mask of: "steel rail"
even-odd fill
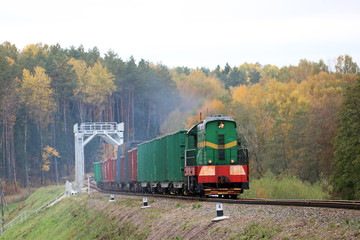
[[[289,200],[283,199],[250,199],[246,198],[234,199],[229,199],[214,197],[185,196],[179,195],[171,195],[148,193],[138,193],[127,191],[113,191],[100,189],[95,185],[91,184],[91,188],[95,189],[100,192],[109,194],[120,195],[125,195],[145,197],[166,198],[171,199],[190,200],[194,201],[213,202],[217,202],[221,201],[222,203],[233,204],[263,205],[275,205],[279,206],[302,207],[329,208],[347,209],[356,210],[360,210],[360,201],[344,200],[299,200],[293,199]]]

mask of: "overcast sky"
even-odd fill
[[[318,62],[322,58],[327,65],[339,55],[348,54],[360,65],[360,0],[270,0],[255,1],[227,0],[146,0],[63,0],[59,1],[41,0],[3,0],[0,6],[0,43],[8,41],[22,49],[29,44],[42,43],[50,45],[59,43],[63,49],[82,44],[86,50],[96,46],[103,56],[110,48],[124,60],[128,60],[132,54],[136,60],[144,59],[156,63],[161,62],[170,67],[179,66],[215,68],[218,64],[223,67],[227,62],[232,66],[237,66],[245,62],[252,63],[258,62],[263,65],[270,64],[279,66],[298,65],[300,58]]]

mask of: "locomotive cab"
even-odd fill
[[[236,123],[232,118],[219,115],[214,117],[209,117],[196,125],[187,132],[186,139],[186,157],[184,173],[187,180],[189,191],[207,195],[222,195],[226,197],[231,196],[235,197],[239,194],[243,192],[243,189],[248,189],[248,154],[247,150],[241,146],[237,136],[236,127]]]

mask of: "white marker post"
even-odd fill
[[[148,206],[148,201],[146,197],[144,197],[143,200],[143,206],[141,207],[142,209],[151,207],[152,206]]]
[[[211,220],[214,221],[219,221],[224,220],[229,218],[229,216],[223,216],[223,207],[222,203],[217,203],[216,205],[217,217]]]

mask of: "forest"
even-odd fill
[[[73,124],[84,122],[125,122],[125,141],[143,141],[182,129],[187,129],[206,116],[221,114],[231,116],[236,120],[238,133],[243,144],[250,150],[250,174],[253,179],[260,178],[270,171],[277,176],[286,175],[295,176],[305,182],[313,183],[321,181],[329,183],[333,198],[360,199],[360,75],[358,66],[348,54],[335,57],[333,66],[327,66],[321,58],[317,63],[302,58],[297,66],[292,65],[281,67],[244,62],[237,66],[226,65],[210,69],[204,67],[193,69],[182,66],[170,68],[163,64],[156,64],[143,59],[137,60],[132,57],[124,61],[113,50],[103,54],[96,48],[85,50],[83,46],[63,48],[59,45],[30,44],[21,50],[7,41],[0,45],[0,155],[0,178],[7,192],[15,192],[22,188],[34,187],[54,183],[62,184],[65,180],[74,175],[74,141]],[[102,139],[88,143],[85,153],[86,172],[91,171],[92,163],[100,160],[103,151]]]

